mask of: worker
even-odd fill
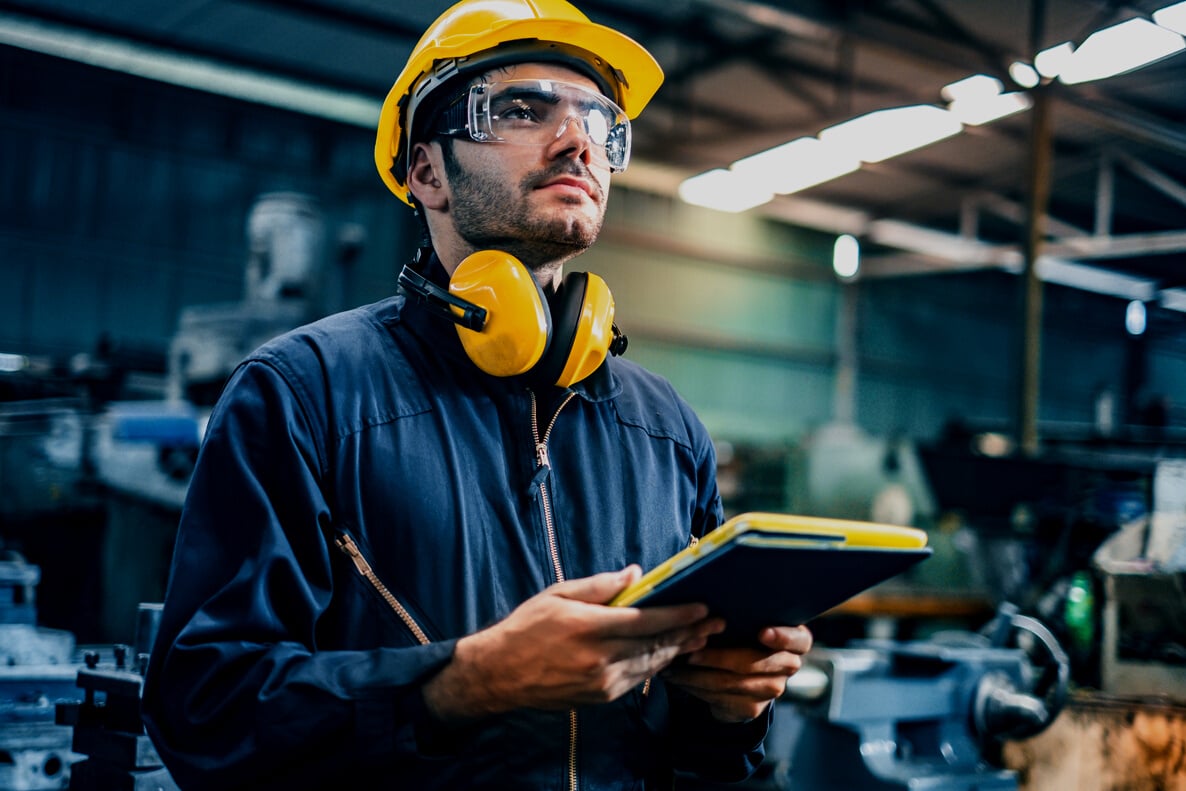
[[[147,729],[182,789],[667,789],[685,772],[713,780],[744,780],[760,763],[773,706],[812,642],[803,626],[771,624],[742,646],[712,642],[725,623],[700,603],[640,609],[609,604],[631,582],[717,525],[723,518],[712,443],[704,426],[667,382],[625,359],[607,284],[595,275],[562,269],[595,241],[602,224],[612,173],[627,167],[631,122],[658,89],[663,75],[652,55],[627,36],[593,22],[564,0],[462,0],[436,20],[413,50],[381,109],[375,155],[381,178],[420,217],[427,241],[400,274],[402,294],[315,322],[265,344],[236,368],[211,416],[183,510],[160,629],[146,675],[143,702]]]

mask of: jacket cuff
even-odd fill
[[[712,715],[708,704],[680,690],[670,690],[670,703],[672,722],[696,723],[692,727],[685,728],[677,743],[676,765],[678,769],[691,771],[703,779],[727,782],[736,782],[748,778],[757,768],[765,755],[764,742],[774,717],[774,704],[769,705],[763,714],[750,721],[738,723],[724,723]]]
[[[440,721],[429,709],[423,694],[424,685],[435,673],[426,677],[410,697],[400,715],[401,719],[409,725],[410,737],[416,751],[422,758],[453,758],[464,754],[472,736],[479,731],[483,723],[482,719],[461,723],[448,723]],[[451,658],[456,639],[449,642],[449,657]],[[444,663],[435,669],[440,670]]]

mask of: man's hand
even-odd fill
[[[696,651],[686,661],[665,671],[664,678],[670,683],[707,702],[714,717],[724,722],[744,722],[759,716],[771,702],[782,694],[789,678],[801,668],[802,658],[812,647],[812,635],[805,626],[791,627],[770,627],[762,630],[758,638],[763,647],[709,648]]]
[[[521,707],[566,708],[576,704],[610,702],[669,665],[677,656],[702,649],[708,636],[723,630],[723,620],[708,617],[707,609],[699,604],[641,609],[604,605],[642,573],[636,565],[623,570],[555,584],[520,605],[502,622],[457,641],[453,659],[424,688],[424,699],[433,715],[442,722],[461,721]]]

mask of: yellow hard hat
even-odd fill
[[[593,23],[567,0],[462,0],[441,15],[416,44],[406,64],[384,101],[377,130],[375,160],[380,176],[395,195],[411,206],[405,175],[392,169],[406,157],[415,109],[426,96],[457,75],[525,61],[557,61],[583,67],[631,119],[636,118],[662,84],[663,72],[653,56],[634,40],[606,26]]]

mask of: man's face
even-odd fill
[[[513,254],[531,269],[573,257],[588,248],[597,237],[603,222],[611,172],[603,156],[595,156],[596,150],[579,123],[570,123],[559,137],[540,144],[479,143],[468,140],[453,141],[453,157],[446,159],[446,172],[451,192],[449,213],[459,236],[474,249],[499,249]],[[597,92],[596,84],[578,72],[553,64],[527,63],[501,69],[492,79],[502,80],[545,79],[577,85]]]

